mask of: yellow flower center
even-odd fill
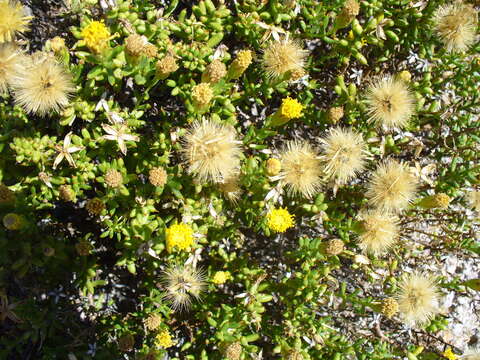
[[[299,103],[296,99],[293,99],[289,97],[286,98],[282,100],[282,104],[280,108],[280,112],[282,116],[288,119],[292,119],[301,117],[302,115],[303,105]]]
[[[267,226],[272,230],[276,232],[284,232],[295,225],[294,220],[294,216],[289,213],[287,209],[283,208],[274,209],[269,212],[267,216]]]
[[[166,241],[167,251],[170,252],[175,248],[179,250],[185,250],[189,248],[189,247],[193,245],[193,230],[188,225],[184,224],[174,224],[166,230]]]
[[[107,43],[111,36],[110,32],[103,22],[93,21],[86,26],[82,31],[81,34],[84,39],[86,46],[92,50],[97,53],[101,52],[108,44]]]

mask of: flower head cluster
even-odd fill
[[[478,15],[472,4],[463,3],[460,1],[456,1],[439,7],[434,15],[435,29],[437,35],[442,41],[446,47],[447,51],[451,52],[456,51],[465,51],[475,42],[478,19]]]
[[[174,249],[182,250],[186,250],[192,246],[194,242],[193,235],[193,229],[189,226],[185,224],[175,224],[166,229],[166,243],[167,251],[170,252]]]
[[[92,215],[100,215],[105,208],[105,205],[101,199],[97,198],[93,198],[89,200],[88,200],[85,207],[88,212]]]
[[[148,178],[150,183],[154,186],[163,186],[166,184],[168,176],[167,172],[162,168],[160,167],[155,167],[149,171],[149,175]]]
[[[97,21],[91,21],[87,26],[83,28],[81,34],[87,47],[96,53],[101,53],[104,49],[108,47],[108,42],[111,38],[111,35],[108,29],[103,22]]]
[[[28,27],[31,17],[25,15],[25,9],[19,1],[13,0],[0,0],[0,43],[9,42],[14,40],[15,33],[19,32],[23,32],[27,31]]]
[[[237,177],[232,176],[221,183],[219,183],[219,186],[220,190],[227,199],[233,203],[236,203],[241,193],[241,190]]]
[[[174,310],[184,310],[189,307],[193,298],[199,299],[201,293],[204,289],[205,285],[205,276],[203,271],[194,268],[190,266],[183,266],[177,265],[169,268],[165,271],[162,278],[162,282],[165,289],[165,294],[164,296],[166,300],[171,302],[171,305]]]
[[[359,246],[364,251],[376,255],[382,254],[390,248],[396,241],[398,237],[398,219],[394,215],[374,210],[365,213],[361,215],[362,221],[362,230],[359,239]]]
[[[188,172],[196,175],[203,182],[211,181],[217,183],[222,182],[232,177],[237,173],[239,165],[239,158],[241,151],[238,145],[239,143],[236,139],[236,133],[234,128],[230,126],[204,120],[205,121],[194,123],[184,139],[183,154],[188,166]]]
[[[292,119],[298,118],[302,116],[303,106],[303,105],[296,100],[289,97],[282,99],[282,103],[279,110],[281,116],[289,120]]]
[[[145,319],[144,320],[144,324],[147,329],[151,331],[155,330],[161,325],[162,319],[160,315],[158,314],[152,313]]]
[[[371,178],[366,195],[371,205],[381,210],[394,212],[398,212],[404,209],[414,198],[417,187],[417,183],[415,178],[410,172],[405,165],[395,160],[388,160],[379,166]]]
[[[222,79],[227,73],[226,65],[221,61],[217,59],[215,59],[207,66],[203,74],[202,75],[202,82],[216,83]]]
[[[22,217],[14,213],[7,213],[3,218],[3,225],[9,230],[19,230],[22,226]]]
[[[382,301],[380,310],[382,314],[388,318],[392,318],[398,311],[399,306],[397,301],[393,298],[389,297],[390,298],[387,298]]]
[[[121,173],[117,170],[113,169],[109,169],[106,173],[104,178],[106,185],[112,188],[117,188],[123,185],[123,177]]]
[[[288,229],[295,226],[294,215],[291,215],[286,208],[280,208],[276,209],[271,209],[267,215],[267,225],[271,230],[275,232],[279,232],[283,233]]]
[[[147,38],[145,36],[136,34],[132,34],[125,39],[125,49],[128,54],[135,58],[143,55],[151,58],[156,57],[157,53],[157,48],[153,44],[149,43]]]
[[[283,183],[293,194],[300,194],[307,198],[311,198],[320,189],[322,172],[321,167],[321,161],[318,154],[308,142],[292,141],[287,143],[285,148],[280,155],[281,166],[282,170],[280,174]]]
[[[176,71],[179,67],[174,56],[170,55],[166,55],[166,56],[159,60],[156,64],[156,72],[157,76],[161,79],[165,79],[170,74]]]
[[[400,290],[397,296],[398,308],[400,315],[407,325],[418,325],[425,324],[439,312],[439,307],[438,303],[439,299],[439,295],[435,279],[428,275],[420,273],[413,273],[405,276],[402,280],[399,285]]]
[[[194,102],[197,106],[201,108],[207,106],[210,102],[212,99],[214,95],[213,91],[209,83],[201,83],[199,84],[194,86],[192,90],[192,98]]]
[[[408,123],[415,110],[415,100],[413,95],[404,81],[395,78],[391,76],[386,76],[373,83],[368,89],[366,100],[368,112],[371,120],[379,127],[383,126],[388,129],[405,127]]]
[[[15,102],[21,106],[29,113],[35,113],[41,116],[44,116],[53,111],[57,112],[69,104],[69,100],[70,96],[75,90],[70,74],[66,72],[63,66],[55,61],[55,59],[45,54],[37,53],[32,56],[27,63],[18,70],[15,76],[12,80],[12,85],[15,97]]]
[[[343,184],[355,177],[357,173],[361,171],[364,167],[366,158],[366,147],[361,134],[355,132],[349,129],[335,128],[330,130],[328,136],[322,140],[323,157],[325,164],[325,173],[335,179],[338,183]]]
[[[155,343],[160,347],[163,348],[169,348],[173,346],[174,342],[171,335],[168,330],[161,330],[157,335],[155,339]]]
[[[306,59],[308,52],[302,48],[299,42],[288,39],[270,42],[264,52],[262,61],[265,70],[269,77],[274,78],[280,78],[292,71],[304,68]]]

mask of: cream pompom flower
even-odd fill
[[[32,56],[21,70],[17,73],[12,81],[12,85],[14,93],[15,102],[21,106],[29,113],[33,113],[44,116],[52,112],[57,112],[69,104],[69,98],[75,89],[70,74],[65,70],[63,66],[56,62],[55,59],[46,54],[38,53]]]
[[[302,48],[300,42],[289,39],[284,39],[279,41],[272,41],[269,43],[264,51],[262,60],[264,68],[269,77],[275,79],[280,78],[289,72],[296,70],[303,69],[305,65],[306,58],[308,54],[308,51]]]
[[[192,298],[199,299],[202,291],[203,291],[206,285],[205,280],[205,275],[203,271],[189,266],[176,265],[171,267],[164,271],[162,278],[162,285],[164,286],[165,290],[164,298],[171,303],[172,308],[176,311],[179,310],[185,310],[191,305]]]
[[[417,182],[415,177],[411,174],[406,165],[392,159],[380,164],[373,174],[368,185],[368,189],[366,195],[371,205],[382,211],[399,212],[408,206],[410,202],[414,199],[417,187]]]
[[[282,170],[279,175],[281,179],[281,184],[285,186],[294,194],[300,194],[307,198],[310,198],[317,193],[320,188],[322,180],[321,177],[322,176],[321,161],[316,150],[312,146],[311,144],[305,141],[289,141],[280,155],[281,168]]]
[[[366,212],[360,214],[361,222],[361,229],[359,239],[359,246],[364,251],[375,255],[379,255],[385,252],[394,245],[398,238],[399,233],[398,222],[398,218],[391,214],[374,210]]]
[[[20,70],[25,58],[19,51],[19,49],[14,45],[10,43],[4,43],[0,45],[0,94],[8,92],[8,88],[11,84],[17,72]]]
[[[408,123],[410,119],[415,112],[415,99],[407,84],[403,81],[390,76],[386,76],[374,82],[368,89],[366,97],[367,109],[371,121],[379,127],[383,126],[388,129],[399,128],[404,128]]]
[[[217,123],[213,121],[203,120],[204,121],[194,123],[184,138],[183,147],[183,154],[188,168],[188,172],[197,176],[200,181],[205,182],[211,181],[217,183],[223,182],[233,176],[238,172],[241,150],[239,146],[240,142],[236,138],[236,130],[231,126]]]
[[[30,16],[26,16],[25,9],[19,1],[13,0],[0,0],[0,43],[9,42],[14,40],[15,33],[20,32],[24,32],[28,30],[29,21],[33,18]]]
[[[411,326],[424,324],[431,320],[439,311],[439,293],[435,279],[431,276],[423,273],[415,272],[404,276],[399,285],[399,291],[396,298],[399,306],[398,309],[401,317],[406,324]]]
[[[476,35],[478,20],[478,15],[472,4],[463,4],[460,0],[453,3],[440,6],[435,13],[434,17],[435,29],[436,34],[444,44],[448,52],[459,51],[466,51],[476,40]]]
[[[336,128],[332,128],[326,138],[321,140],[323,153],[322,156],[325,163],[325,173],[334,179],[338,184],[344,184],[356,176],[364,168],[366,159],[366,145],[361,134],[357,133],[350,129]]]

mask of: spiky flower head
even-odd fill
[[[450,52],[467,50],[476,40],[476,35],[478,19],[477,11],[474,9],[473,5],[464,3],[460,1],[456,1],[452,3],[440,6],[434,14],[435,30],[437,35],[445,45],[446,49]]]
[[[105,208],[105,205],[101,199],[97,198],[93,198],[89,200],[88,200],[86,204],[86,208],[88,212],[92,215],[100,215]]]
[[[475,348],[473,347],[474,348],[469,348],[461,357],[462,360],[480,360],[480,347]]]
[[[435,209],[433,208],[447,209],[451,201],[451,199],[447,194],[443,193],[438,193],[436,194],[427,196],[421,200],[418,204],[420,206],[426,209]]]
[[[366,145],[360,133],[357,133],[350,129],[338,128],[332,128],[326,138],[321,139],[323,160],[325,164],[324,172],[338,183],[343,184],[355,177],[364,168],[366,159]]]
[[[75,194],[72,188],[68,185],[61,185],[59,189],[59,196],[63,201],[68,202],[74,201],[75,197]]]
[[[164,79],[168,77],[171,73],[175,72],[179,67],[174,56],[170,55],[166,55],[165,57],[160,60],[156,63],[156,74],[160,79]]]
[[[22,218],[18,214],[12,213],[7,213],[3,218],[3,225],[9,230],[17,230],[21,229],[23,223]]]
[[[436,281],[432,276],[422,273],[416,272],[411,274],[406,274],[399,283],[399,292],[396,297],[399,312],[404,322],[410,326],[417,325],[421,325],[426,323],[434,317],[439,311],[439,294]]]
[[[65,39],[59,36],[55,36],[55,37],[49,40],[48,39],[48,43],[50,50],[57,54],[62,52],[62,51],[67,49],[65,41]]]
[[[30,21],[32,17],[26,15],[25,10],[23,6],[19,1],[13,0],[0,0],[0,43],[9,42],[13,41],[14,37],[17,32],[24,32],[28,30],[28,26]]]
[[[341,254],[344,250],[345,246],[344,242],[340,239],[330,239],[326,244],[325,249],[325,253],[329,255],[337,255]]]
[[[219,184],[220,191],[222,192],[225,197],[226,198],[230,201],[234,203],[236,203],[241,193],[241,189],[237,177],[230,177],[230,178]]]
[[[282,168],[281,161],[275,158],[269,158],[266,163],[266,171],[267,175],[271,176],[275,176],[279,174]]]
[[[302,48],[300,42],[289,39],[285,39],[283,40],[270,42],[264,51],[262,60],[265,71],[269,77],[275,79],[280,78],[292,71],[304,68],[306,59],[308,52]]]
[[[223,284],[230,279],[231,279],[231,275],[230,272],[226,271],[217,271],[214,275],[212,281],[214,284],[219,285]]]
[[[219,59],[215,59],[207,66],[203,74],[202,75],[202,82],[212,83],[216,83],[222,79],[227,73],[226,65],[221,61]]]
[[[398,218],[392,214],[380,211],[374,210],[363,213],[360,215],[361,221],[361,229],[359,239],[359,246],[364,251],[376,255],[380,255],[392,247],[397,240],[399,231],[398,224]]]
[[[171,347],[175,344],[173,340],[171,335],[168,330],[164,329],[158,333],[155,339],[155,344],[160,347],[165,349]]]
[[[14,202],[15,200],[15,196],[13,191],[11,190],[5,185],[1,183],[0,184],[0,205],[9,204]]]
[[[188,167],[188,172],[197,176],[200,181],[205,182],[211,181],[217,183],[225,181],[235,175],[238,171],[240,161],[239,160],[241,152],[234,128],[228,125],[220,124],[207,120],[194,123],[184,138],[183,149],[183,154]]]
[[[132,350],[134,346],[135,342],[135,340],[132,334],[125,334],[118,339],[118,347],[120,351],[124,352],[128,352]]]
[[[121,173],[117,170],[113,169],[109,169],[106,173],[104,178],[106,185],[112,188],[117,188],[123,185],[123,177]]]
[[[21,66],[25,60],[24,56],[20,54],[20,53],[17,47],[11,43],[4,43],[0,45],[0,94],[6,93],[8,90],[8,86],[12,86],[11,85],[16,73],[21,69]]]
[[[358,15],[360,11],[360,7],[358,2],[355,0],[347,0],[344,4],[343,8],[339,14],[336,19],[336,23],[338,28],[342,28],[346,26]]]
[[[173,310],[178,311],[186,310],[191,304],[192,298],[199,299],[202,291],[204,290],[206,284],[204,272],[190,266],[175,265],[167,269],[162,276],[162,282],[165,289],[164,298],[171,303]]]
[[[469,203],[470,203],[471,207],[477,211],[480,211],[480,191],[470,191],[467,195]]]
[[[330,123],[335,124],[344,116],[344,111],[343,107],[339,106],[340,107],[332,107],[328,109],[327,113],[327,117]]]
[[[322,172],[321,165],[321,161],[316,150],[306,141],[289,141],[280,156],[281,166],[282,170],[279,176],[283,179],[281,181],[293,194],[300,194],[305,197],[310,198],[320,190]]]
[[[12,85],[14,92],[15,102],[21,106],[29,113],[33,113],[44,116],[50,113],[59,111],[69,104],[69,99],[75,88],[72,82],[71,76],[62,65],[56,62],[54,58],[46,54],[37,53],[30,57],[30,59],[15,76],[12,81]]]
[[[279,208],[277,209],[273,209],[268,212],[267,217],[267,225],[269,229],[273,231],[282,233],[291,228],[295,226],[294,215],[290,214],[286,208]]]
[[[407,84],[403,81],[390,76],[385,76],[372,84],[368,89],[366,97],[368,114],[371,120],[379,127],[383,126],[388,129],[399,128],[404,128],[408,123],[415,111],[415,99]]]
[[[168,253],[175,249],[181,250],[185,250],[189,248],[193,245],[194,241],[193,234],[193,230],[189,225],[183,224],[174,224],[167,228],[165,232],[166,240],[166,246]]]
[[[252,51],[248,50],[240,50],[238,53],[236,58],[232,62],[228,70],[228,76],[232,79],[236,79],[240,77],[245,71],[251,63],[253,58]]]
[[[168,176],[167,172],[164,169],[160,167],[155,167],[149,171],[149,176],[148,178],[150,183],[154,186],[163,186],[166,184]]]
[[[414,199],[417,187],[417,182],[415,178],[408,169],[406,165],[395,160],[391,159],[379,165],[370,180],[366,194],[370,204],[380,210],[394,212],[398,212],[407,207],[410,202]]]
[[[151,331],[158,329],[162,322],[162,319],[160,315],[155,313],[151,313],[145,320],[144,318],[144,324],[147,329]]]
[[[125,40],[125,49],[127,53],[131,56],[136,57],[143,55],[143,53],[144,49],[148,42],[148,40],[145,36],[136,34],[130,34]]]
[[[240,360],[243,351],[242,346],[239,342],[232,342],[234,343],[229,343],[224,345],[223,348],[223,353],[227,360]]]
[[[109,46],[109,40],[111,39],[111,35],[108,29],[103,22],[97,21],[91,21],[82,29],[81,34],[86,46],[95,53],[100,53]]]
[[[192,90],[192,97],[194,104],[195,105],[200,108],[203,108],[209,104],[212,99],[214,95],[213,91],[209,83],[201,83],[199,84],[194,86]]]
[[[388,297],[390,298],[386,298],[382,301],[380,310],[383,315],[388,318],[392,318],[398,311],[399,307],[398,303],[394,298]]]

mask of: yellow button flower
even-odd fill
[[[223,284],[230,279],[231,279],[231,275],[230,272],[221,271],[217,271],[214,276],[212,280],[213,283],[217,285]]]
[[[286,208],[280,208],[278,209],[274,209],[269,212],[267,216],[267,226],[275,232],[284,232],[295,225],[294,216],[290,214]]]
[[[455,360],[459,357],[452,351],[451,347],[448,347],[443,353],[442,355],[446,358],[450,360]]]
[[[168,348],[174,345],[174,342],[168,330],[162,330],[156,337],[156,344],[160,347],[164,348]]]
[[[189,247],[193,245],[193,231],[191,227],[185,224],[175,224],[166,229],[166,243],[167,251],[170,252],[175,248],[179,250],[185,250],[189,248]]]
[[[103,22],[96,21],[92,21],[82,30],[81,34],[87,47],[93,51],[99,54],[108,44],[108,40],[112,37],[108,29]]]
[[[296,118],[302,117],[303,105],[296,100],[289,97],[288,97],[284,99],[283,98],[282,103],[280,109],[280,113],[282,117],[286,118],[289,120]]]

